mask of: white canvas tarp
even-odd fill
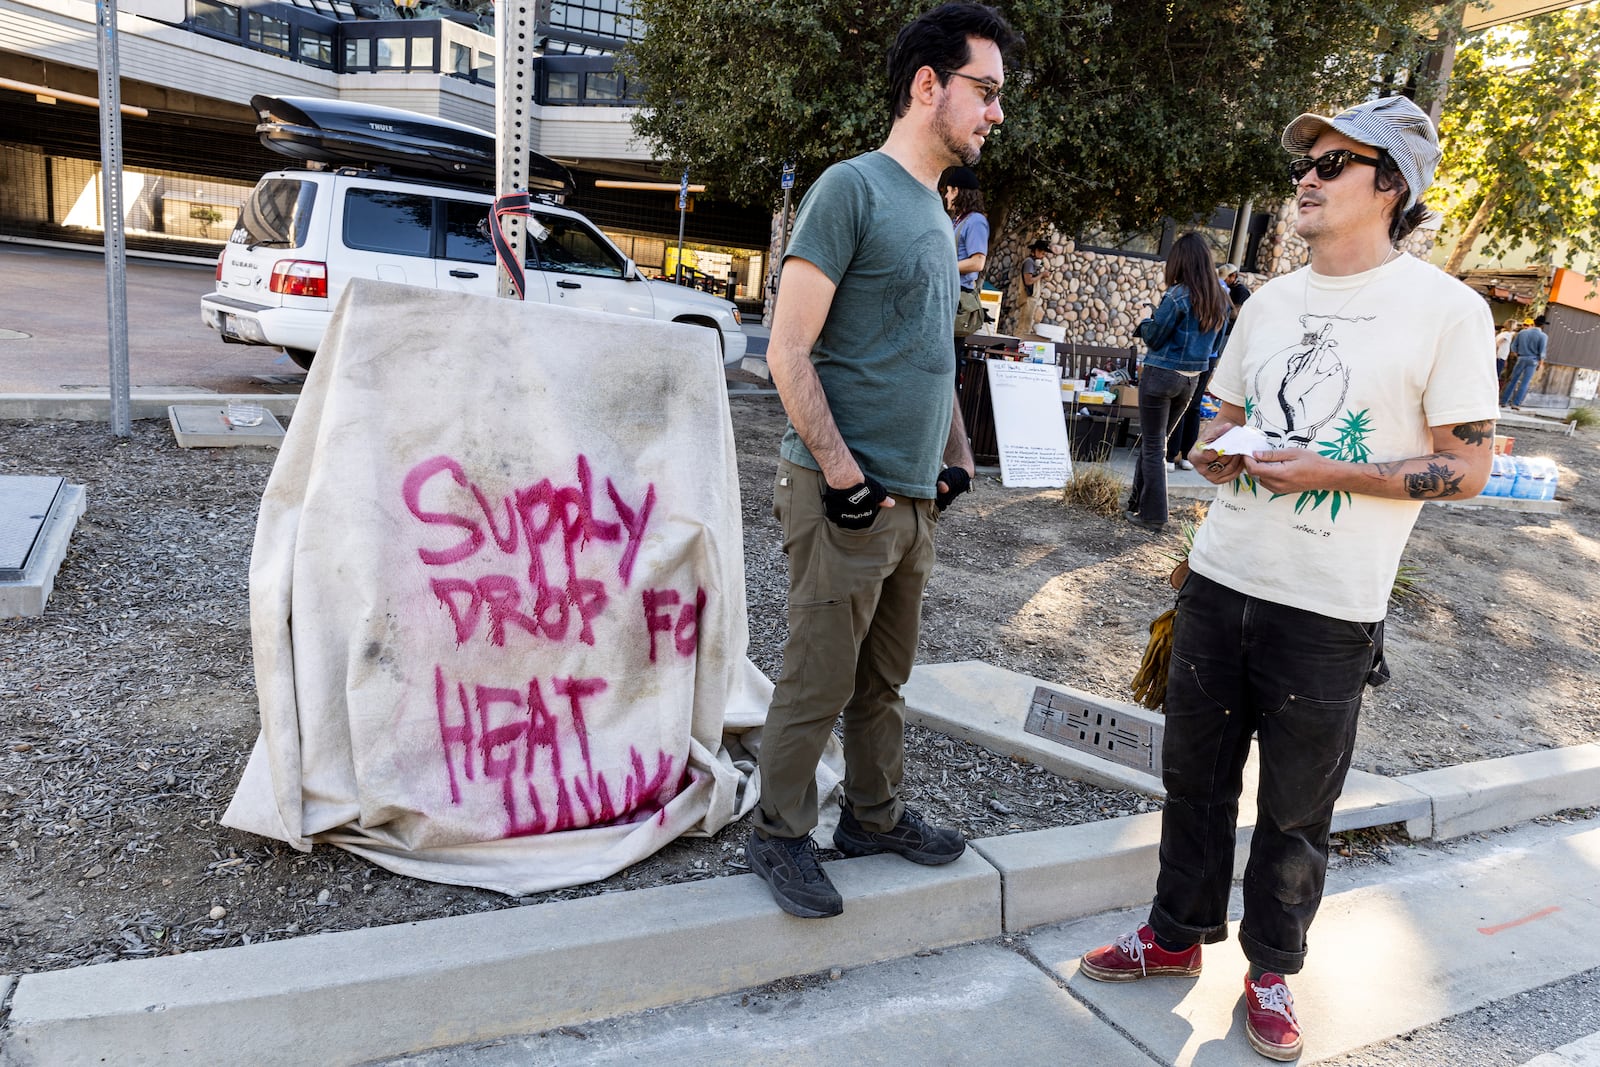
[[[251,569],[251,621],[262,730],[224,824],[309,848],[314,841],[342,846],[402,874],[520,894],[603,878],[686,833],[714,833],[754,804],[749,741],[764,717],[771,685],[748,660],[739,490],[726,392],[714,334],[701,328],[360,281],[349,288],[315,363],[262,501]]]

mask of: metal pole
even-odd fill
[[[497,72],[496,124],[497,146],[497,196],[527,190],[530,152],[530,128],[534,75],[534,40],[537,19],[534,0],[503,0],[496,4]],[[525,262],[525,223],[520,217],[507,216],[502,226],[518,262]],[[498,269],[498,294],[502,297],[516,297],[505,267]]]
[[[677,204],[678,208],[679,218],[675,279],[678,284],[682,284],[683,268],[683,251],[686,209],[688,194],[688,173],[686,168],[681,177]]]
[[[104,237],[108,329],[110,420],[114,437],[131,437],[131,407],[125,275],[126,267],[122,172],[120,82],[115,0],[96,0],[100,106],[102,210]]]
[[[1253,199],[1247,199],[1241,205],[1238,212],[1231,242],[1229,260],[1243,268],[1243,259],[1249,238],[1249,222],[1253,212]]]
[[[795,175],[795,163],[785,163],[781,175],[781,183],[783,191],[783,201],[781,215],[780,242],[778,260],[771,274],[773,281],[773,294],[777,292],[789,234],[791,196]]]

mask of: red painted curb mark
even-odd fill
[[[1547,916],[1561,910],[1559,906],[1550,906],[1523,917],[1492,926],[1478,927],[1478,932],[1485,935],[1493,935]]]

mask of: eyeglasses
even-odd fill
[[[983,89],[983,101],[986,106],[994,104],[1002,98],[1002,87],[991,80],[967,74],[957,71],[941,71],[940,73],[947,78],[951,76],[959,77],[974,82]]]
[[[1318,158],[1303,157],[1293,160],[1287,168],[1292,183],[1298,185],[1308,172],[1314,168],[1320,180],[1329,181],[1336,179],[1350,162],[1355,162],[1375,167],[1381,165],[1378,158],[1363,156],[1347,149],[1340,149],[1327,152]]]

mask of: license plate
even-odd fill
[[[223,336],[242,340],[243,336],[239,330],[236,324],[233,316],[224,313],[219,315],[220,321],[220,331]]]

